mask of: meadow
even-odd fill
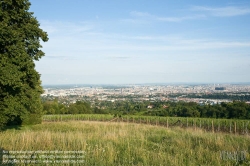
[[[183,165],[250,165],[250,135],[243,135],[217,132],[213,133],[197,128],[182,128],[178,126],[174,126],[167,128],[165,126],[133,123],[121,122],[79,121],[67,120],[69,121],[47,122],[45,121],[41,124],[30,126],[22,126],[17,129],[9,129],[0,133],[0,147],[6,151],[71,151],[79,151],[83,152],[83,163],[65,163],[64,165],[114,165],[174,165],[178,166]],[[51,164],[49,165],[63,165],[64,164]]]

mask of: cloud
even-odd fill
[[[154,16],[146,12],[143,12],[134,11],[130,12],[131,17],[132,16],[139,17],[154,17]]]
[[[41,22],[41,26],[48,34],[52,35],[64,33],[64,35],[70,35],[85,32],[87,32],[93,29],[93,25],[91,23],[87,22],[76,23],[63,21],[48,21],[42,20]]]
[[[157,20],[161,21],[172,22],[181,22],[187,20],[201,19],[207,17],[204,15],[194,15],[192,16],[175,17],[157,17]]]
[[[192,10],[196,11],[200,11],[207,12],[211,15],[213,16],[224,17],[230,17],[235,16],[246,15],[250,14],[250,8],[248,7],[238,7],[234,6],[220,7],[209,7],[199,6],[196,6],[192,7]]]
[[[133,11],[129,13],[132,18],[121,19],[121,22],[131,24],[139,25],[143,24],[147,24],[151,22],[151,21],[155,19],[155,16],[150,14],[146,12],[143,12]]]
[[[142,24],[149,23],[153,21],[166,22],[181,22],[189,20],[203,19],[207,17],[209,15],[219,17],[229,17],[246,15],[250,14],[250,8],[248,7],[227,6],[225,7],[216,7],[198,6],[193,6],[190,11],[196,11],[205,12],[201,14],[191,14],[184,16],[159,16],[151,14],[147,12],[143,12],[135,11],[130,12],[130,16],[133,17],[128,19],[123,19],[122,21],[130,23],[138,24]]]
[[[151,23],[147,20],[138,19],[130,18],[128,19],[121,19],[120,22],[123,23],[130,24],[139,25]]]
[[[138,23],[136,24],[143,23],[149,23],[150,21],[167,22],[180,22],[188,20],[201,19],[205,18],[207,16],[203,15],[191,15],[187,16],[173,17],[164,17],[155,15],[145,12],[131,11],[130,14],[133,18],[127,19],[122,20],[127,22],[134,23]]]

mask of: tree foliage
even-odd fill
[[[41,50],[40,40],[44,41],[44,42],[48,40],[47,33],[42,30],[37,20],[33,15],[33,13],[28,11],[31,4],[28,0],[0,0],[0,126],[15,124],[25,124],[38,123],[41,121],[42,105],[40,99],[40,95],[43,91],[41,86],[40,75],[35,69],[35,65],[34,60],[39,60],[44,54]]]
[[[72,103],[66,106],[65,104],[59,103],[57,99],[52,100],[54,101],[44,101],[43,103],[43,107],[46,115],[47,114],[84,114],[97,113],[101,113],[100,110],[94,109],[94,112],[93,109],[91,107],[90,103],[81,101],[76,101],[76,103]],[[95,112],[98,111],[100,112]]]
[[[101,101],[95,100],[97,101],[91,103],[84,101],[78,101],[75,103],[69,103],[64,100],[62,101],[48,99],[43,102],[44,111],[48,114],[100,114],[131,115],[138,115],[159,116],[182,117],[190,117],[213,118],[236,119],[250,119],[250,105],[245,102],[241,101],[235,101],[227,103],[223,102],[219,104],[209,105],[211,104],[205,104],[205,105],[193,102],[185,102],[181,101],[177,102],[167,101],[139,101],[141,102],[131,100],[129,101]]]

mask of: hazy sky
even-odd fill
[[[93,84],[160,83],[191,82],[206,83],[239,82],[250,82],[250,0],[237,0],[233,1],[225,0],[195,0],[181,1],[175,0],[171,1],[167,0],[53,0],[29,0],[32,4],[30,9],[41,24],[41,28],[49,34],[49,42],[41,43],[46,56],[36,63],[36,68],[41,75],[43,85],[52,84]]]

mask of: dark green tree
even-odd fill
[[[32,12],[29,12],[30,2],[27,0],[0,0],[0,127],[13,124],[17,125],[24,124],[32,124],[41,122],[42,106],[40,99],[40,95],[43,91],[41,86],[40,75],[35,69],[35,65],[34,60],[39,60],[44,54],[41,50],[40,40],[44,41],[44,42],[48,40],[47,33],[42,30],[36,18],[34,17]]]

